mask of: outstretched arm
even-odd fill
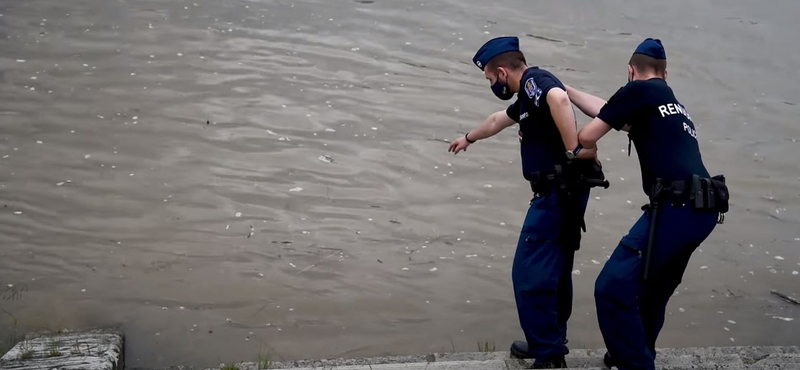
[[[495,135],[504,129],[516,123],[513,119],[509,117],[505,109],[492,114],[476,129],[471,131],[465,136],[460,137],[452,142],[449,148],[449,152],[456,154],[461,151],[466,149],[471,143],[467,140],[467,136],[472,142],[491,137]]]
[[[565,85],[567,93],[571,102],[577,106],[584,114],[592,118],[596,117],[600,110],[606,103],[606,101],[596,96],[573,88],[573,87]]]

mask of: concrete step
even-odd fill
[[[462,369],[469,370],[508,370],[525,369],[530,366],[532,360],[522,360],[511,358],[509,352],[492,352],[490,353],[456,353],[436,354],[425,356],[412,356],[300,361],[270,364],[272,369],[328,369],[333,368],[343,370],[415,370],[419,369],[436,370]],[[701,348],[663,349],[659,350],[656,365],[660,369],[778,369],[800,369],[800,347],[722,347],[720,348]],[[570,367],[576,369],[604,369],[603,358],[605,350],[573,350],[567,357],[567,362]],[[239,364],[240,370],[257,370],[258,366],[254,363]]]

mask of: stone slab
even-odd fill
[[[50,333],[36,333],[28,335],[24,340],[16,345],[0,359],[0,370],[119,370],[124,369],[124,336],[121,332],[111,329],[98,329],[78,332]]]

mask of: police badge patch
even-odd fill
[[[535,84],[534,80],[532,76],[531,78],[527,79],[524,85],[525,91],[528,97],[534,100],[534,105],[538,107],[540,98],[542,93],[541,89],[537,87],[536,82]]]
[[[535,92],[537,88],[536,84],[533,80],[533,78],[530,78],[526,80],[525,85],[525,90],[529,98],[533,98],[535,96]]]

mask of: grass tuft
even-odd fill
[[[478,344],[478,348],[479,352],[483,352],[487,353],[491,352],[495,352],[496,348],[495,343],[494,341],[479,341]]]
[[[268,354],[264,355],[260,354],[258,356],[258,362],[257,360],[258,368],[260,370],[264,370],[271,369],[272,367],[272,360],[270,355]]]

